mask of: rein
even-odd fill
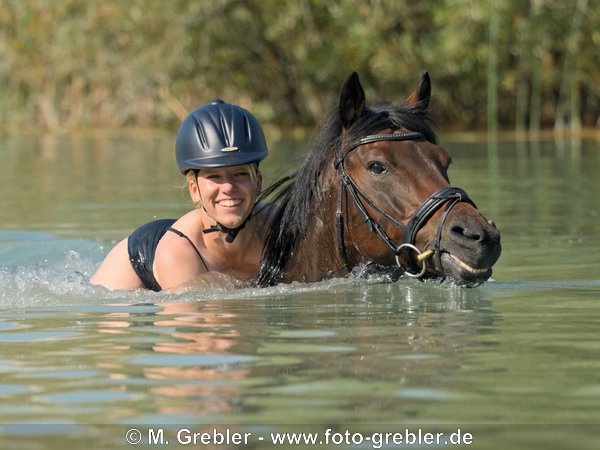
[[[364,218],[369,230],[377,235],[390,249],[395,254],[397,266],[402,267],[400,257],[404,250],[411,250],[418,256],[414,257],[409,253],[407,258],[408,266],[405,270],[406,275],[414,277],[422,277],[426,271],[426,259],[435,253],[437,266],[441,269],[441,259],[440,244],[443,225],[449,213],[458,202],[465,202],[477,207],[464,190],[454,187],[447,187],[439,190],[426,199],[413,214],[406,225],[402,223],[377,206],[367,195],[362,192],[355,182],[346,172],[344,166],[344,161],[347,155],[358,147],[367,144],[380,141],[408,141],[425,140],[425,136],[417,131],[395,134],[369,135],[352,142],[335,157],[334,165],[339,174],[338,181],[338,195],[336,215],[336,224],[338,240],[338,250],[344,266],[349,267],[344,239],[343,222],[343,190],[345,189],[359,211]],[[439,221],[433,250],[422,252],[415,246],[417,233],[436,212],[446,204],[446,208]],[[363,201],[404,234],[403,243],[399,245],[390,238],[385,231],[369,214],[364,206]],[[421,261],[421,267],[416,263]]]

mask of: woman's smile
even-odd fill
[[[230,199],[226,199],[220,200],[216,202],[219,206],[227,208],[232,208],[236,207],[241,204],[244,200],[237,198],[232,198]]]

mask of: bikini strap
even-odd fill
[[[196,252],[205,268],[208,273],[210,271],[209,270],[205,261],[200,252],[196,246],[189,237],[180,231],[174,228],[168,226],[167,231],[173,232],[179,236],[186,239],[192,246],[193,248]]]

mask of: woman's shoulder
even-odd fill
[[[172,225],[168,227],[164,235],[161,239],[157,247],[156,258],[164,258],[176,260],[176,262],[182,258],[187,264],[187,259],[193,257],[198,258],[196,249],[198,248],[198,243],[194,242],[193,237],[188,227],[176,220]]]
[[[167,289],[184,284],[198,275],[206,272],[206,267],[198,255],[198,251],[206,251],[204,248],[196,250],[196,244],[186,238],[187,234],[178,228],[176,222],[165,234],[160,241],[156,251],[154,266],[155,277],[159,282],[163,289]]]

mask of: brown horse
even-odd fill
[[[451,158],[437,142],[428,113],[431,85],[429,75],[424,73],[416,90],[398,107],[366,108],[365,95],[357,74],[353,73],[343,85],[338,109],[324,119],[313,149],[297,173],[276,182],[268,192],[280,206],[273,220],[263,254],[263,261],[257,284],[263,286],[292,281],[314,282],[326,278],[348,274],[354,268],[370,265],[399,267],[404,274],[421,278],[449,279],[461,285],[475,286],[485,281],[492,275],[492,267],[501,254],[500,234],[493,222],[486,220],[466,193],[458,188],[450,187],[447,171]]]

